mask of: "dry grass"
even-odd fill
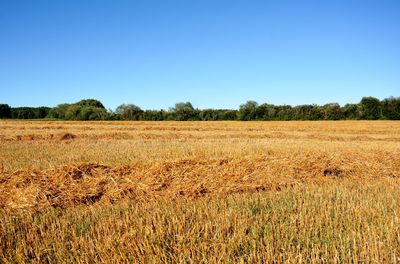
[[[82,122],[0,121],[0,262],[127,262],[254,262],[266,261],[289,262],[400,262],[400,233],[398,217],[400,213],[400,192],[397,187],[400,182],[400,121],[278,122]]]

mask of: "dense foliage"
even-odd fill
[[[108,119],[110,115],[100,101],[92,99],[85,99],[73,104],[61,104],[51,109],[47,117],[52,118],[58,119],[73,120],[103,120]]]
[[[104,106],[100,101],[93,99],[87,99],[71,104],[60,104],[54,108],[42,107],[21,107],[13,108],[6,104],[0,104],[0,118],[24,119],[47,118],[70,120],[147,120],[156,121],[169,120],[186,121],[235,120],[249,121],[254,120],[360,120],[375,120],[379,119],[392,120],[400,120],[400,97],[393,97],[387,98],[381,101],[373,97],[365,97],[357,104],[347,104],[342,107],[337,103],[331,103],[320,106],[315,104],[294,106],[286,105],[259,104],[254,101],[249,101],[244,104],[240,105],[239,110],[221,109],[200,109],[194,108],[190,102],[180,102],[168,110],[142,110],[140,107],[133,104],[123,104],[117,107],[115,111],[106,110]]]
[[[0,104],[0,118],[11,118],[11,107],[7,104]]]
[[[0,118],[23,119],[41,119],[46,118],[51,108],[47,107],[16,107],[12,108],[7,104],[0,104]]]

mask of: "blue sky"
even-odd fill
[[[95,98],[101,100],[107,108],[114,108],[122,103],[133,103],[145,109],[165,109],[180,101],[191,101],[197,108],[236,108],[247,100],[277,104],[312,104],[359,102],[362,96],[371,95],[381,99],[390,96],[400,96],[400,1],[377,0],[293,1],[281,0],[271,1],[167,0],[163,1],[47,0],[24,1],[14,0],[0,0],[0,103],[7,103],[13,106],[53,106],[63,102],[74,102],[84,98]]]

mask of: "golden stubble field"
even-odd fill
[[[67,122],[45,121],[0,121],[0,262],[124,262],[149,263],[170,262],[174,263],[257,262],[265,261],[288,262],[400,262],[400,180],[400,121],[229,122]]]

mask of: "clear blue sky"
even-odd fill
[[[366,94],[382,99],[389,96],[400,96],[400,0],[374,0],[291,1],[281,0],[272,1],[166,0],[161,1],[49,0],[0,0],[0,102],[16,106],[52,106],[64,102],[74,102],[84,98],[95,98],[101,100],[107,108],[114,108],[122,103],[133,103],[145,109],[165,109],[180,101],[191,101],[197,108],[236,108],[247,100],[280,104],[303,104],[337,102],[342,103],[357,102]]]

